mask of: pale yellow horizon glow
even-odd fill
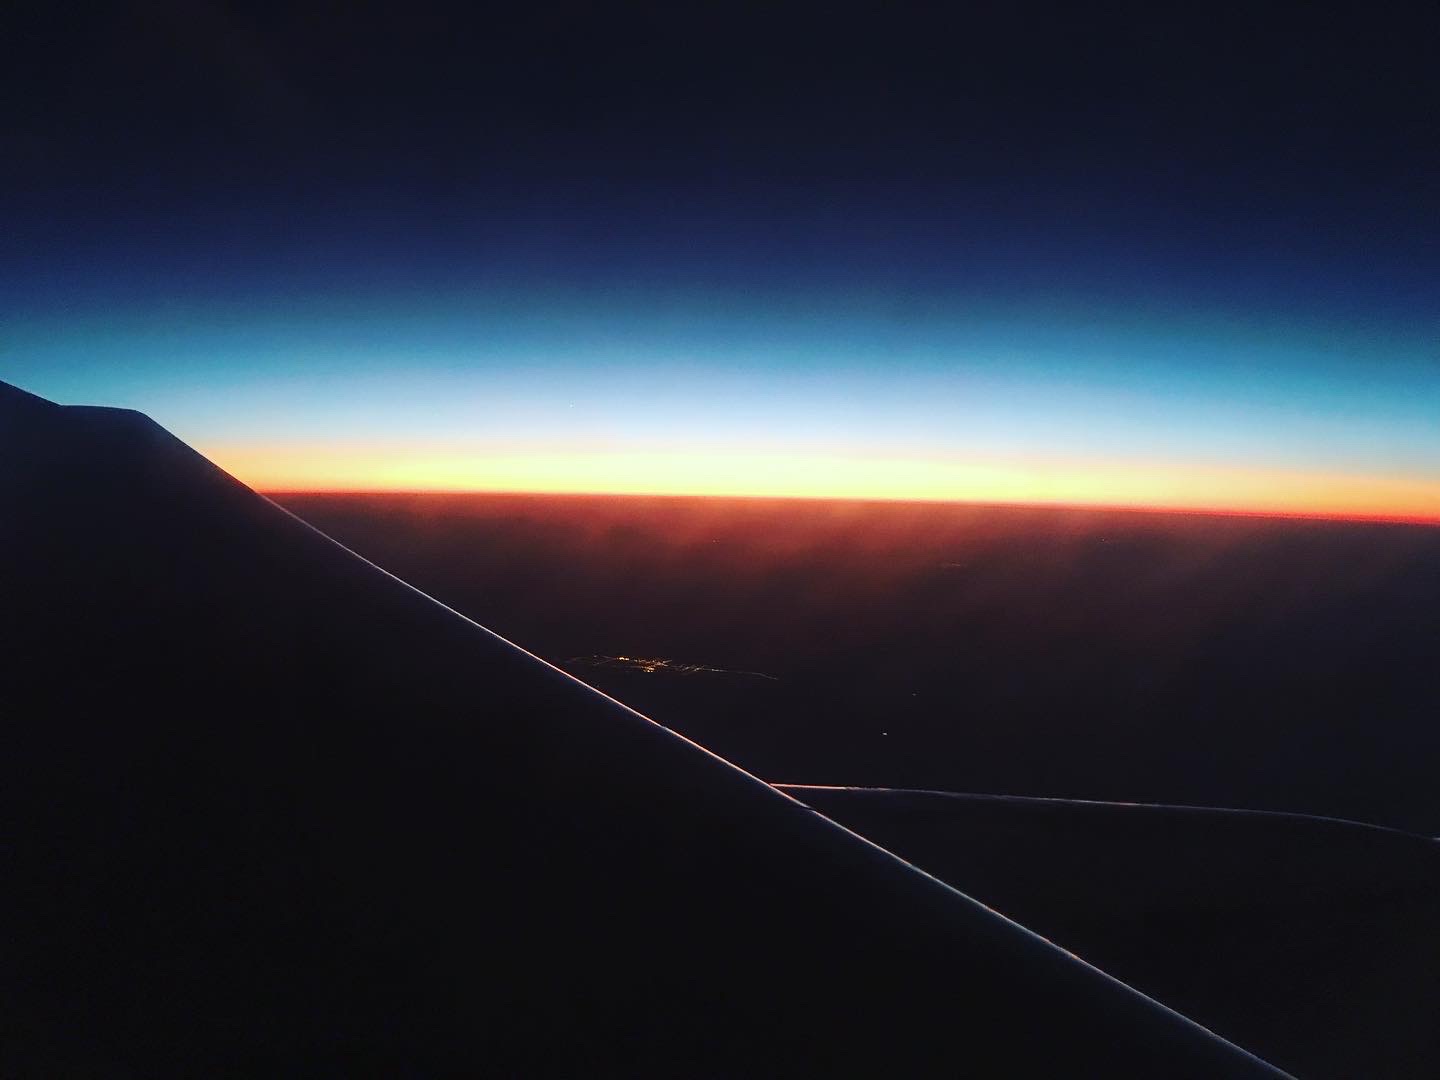
[[[328,445],[226,445],[205,448],[212,460],[249,485],[261,491],[381,491],[761,497],[1056,504],[1376,518],[1440,522],[1440,478],[1364,475],[1276,469],[1102,461],[984,461],[953,458],[891,457],[809,451],[687,449],[670,452],[628,449],[442,448],[407,445],[377,447]]]

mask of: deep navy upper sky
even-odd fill
[[[755,7],[552,5],[519,15],[402,5],[258,6],[179,2],[83,10],[38,4],[5,24],[0,375],[52,396],[140,405],[195,441],[302,438],[478,441],[805,446],[825,450],[1234,464],[1395,476],[1439,486],[1440,138],[1440,13],[1433,5],[1157,10],[1158,5],[963,5],[918,18],[884,4],[847,12]]]

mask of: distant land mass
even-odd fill
[[[1440,528],[1418,525],[1057,508],[696,498],[281,493],[272,497],[322,530],[422,589],[766,779],[1265,809],[1344,817],[1432,835],[1440,829]]]

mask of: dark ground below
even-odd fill
[[[1440,832],[1440,569],[1440,529],[1421,526],[1057,509],[737,500],[435,495],[281,495],[278,501],[338,540],[460,611],[768,780],[1227,806],[1333,815],[1422,832]],[[637,665],[596,657],[669,661]]]

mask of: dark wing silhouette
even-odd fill
[[[0,553],[3,557],[0,795],[4,806],[0,1071],[7,1075],[696,1075],[847,1074],[1213,1078],[1278,1075],[1267,1065],[383,573],[228,477],[138,413],[51,405],[6,387],[0,397]]]

